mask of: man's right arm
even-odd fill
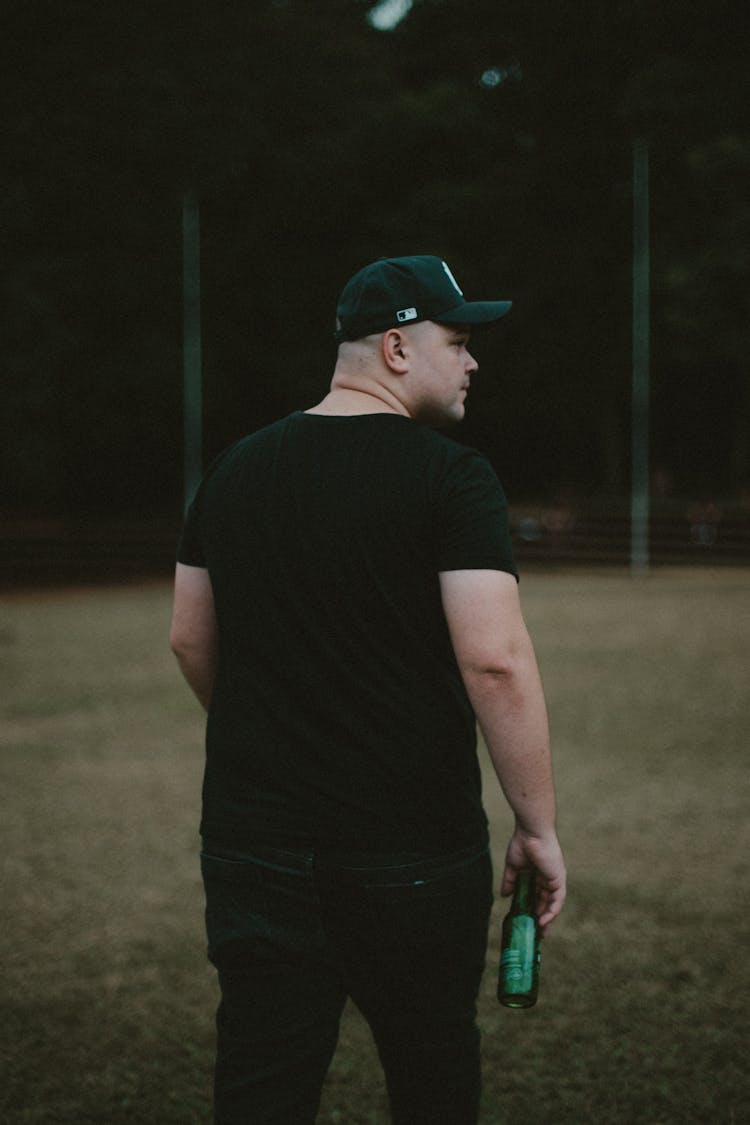
[[[218,631],[211,580],[207,568],[183,564],[178,562],[176,566],[172,620],[170,631],[170,643],[186,680],[201,704],[208,711],[215,676],[218,656]]]
[[[502,894],[511,894],[519,871],[532,868],[538,873],[538,919],[544,932],[563,908],[566,886],[565,864],[555,830],[555,802],[546,707],[534,651],[522,615],[516,580],[508,573],[492,570],[442,571],[440,578],[443,606],[459,668],[500,784],[516,819],[516,827],[507,849]]]

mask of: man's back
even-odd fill
[[[502,493],[489,465],[478,455],[401,416],[382,414],[334,417],[297,413],[238,443],[216,463],[199,494],[181,544],[180,561],[209,568],[222,646],[209,720],[203,833],[240,844],[249,830],[289,842],[310,841],[333,848],[443,850],[471,846],[486,836],[475,750],[474,718],[455,661],[441,605],[438,573],[444,570],[486,566],[514,571]]]

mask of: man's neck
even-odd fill
[[[343,387],[333,387],[326,397],[318,404],[305,412],[309,414],[340,416],[350,416],[386,413],[409,417],[407,410],[397,399],[386,391],[366,391]]]

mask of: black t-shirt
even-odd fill
[[[209,568],[219,628],[219,664],[207,725],[202,833],[213,841],[240,846],[262,840],[358,851],[452,851],[487,839],[481,798],[474,717],[455,661],[441,604],[438,574],[445,569],[484,568],[516,572],[510,545],[505,498],[493,469],[482,455],[406,418],[397,415],[321,416],[298,412],[246,438],[227,450],[210,469],[189,511],[178,552],[179,562]]]

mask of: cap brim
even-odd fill
[[[480,302],[466,302],[434,318],[441,323],[454,324],[464,324],[474,326],[486,325],[490,326],[498,321],[509,312],[513,303],[509,301],[482,301]]]

